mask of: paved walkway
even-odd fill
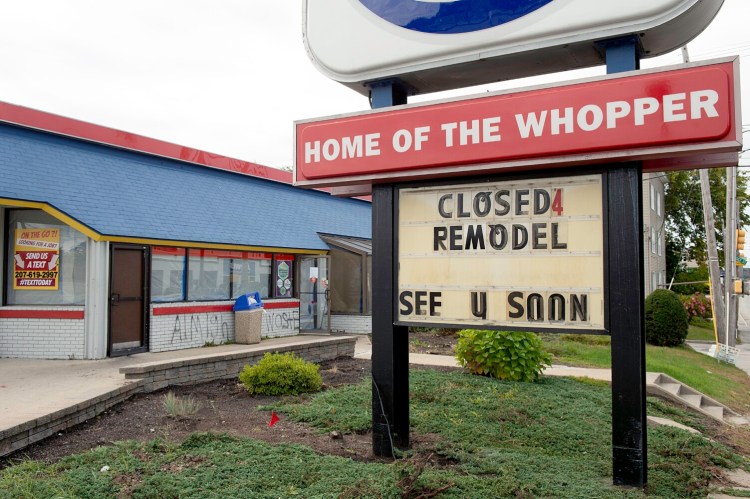
[[[607,381],[611,381],[611,371],[608,369],[586,368],[572,367],[553,365],[544,371],[544,375],[559,376],[586,377],[599,380]],[[450,367],[460,367],[460,365],[454,356],[410,353],[409,358],[410,364]],[[371,358],[372,347],[369,337],[364,335],[357,338],[357,343],[355,347],[355,358],[367,359]]]

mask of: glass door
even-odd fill
[[[305,256],[300,258],[298,278],[299,284],[300,314],[300,333],[311,333],[326,334],[330,333],[330,294],[329,279],[330,257],[319,255],[315,256]]]

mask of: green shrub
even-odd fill
[[[533,333],[466,329],[459,332],[459,337],[456,349],[456,357],[463,366],[469,369],[470,373],[513,381],[534,381],[538,379],[545,366],[551,365],[551,355],[544,351],[541,339]]]
[[[262,359],[254,366],[246,365],[238,377],[251,395],[297,395],[303,393],[319,391],[322,386],[322,379],[319,373],[319,366],[309,362],[291,353],[280,354],[276,353],[266,353]]]
[[[663,289],[653,291],[645,300],[645,329],[647,342],[653,345],[662,346],[675,346],[683,343],[688,333],[688,315],[679,298],[674,292]]]

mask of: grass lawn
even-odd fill
[[[440,497],[473,498],[527,498],[538,497],[593,498],[646,498],[642,491],[611,486],[611,393],[607,385],[547,377],[538,383],[511,383],[455,372],[411,370],[410,381],[412,435],[428,442],[419,455],[403,454],[394,463],[362,462],[317,454],[307,448],[291,445],[274,446],[249,439],[211,434],[195,434],[179,445],[155,441],[146,444],[122,443],[69,457],[49,467],[32,461],[0,471],[0,497],[347,497],[431,497],[440,490]],[[649,485],[647,491],[650,498],[706,497],[709,482],[720,469],[748,466],[746,460],[720,444],[681,430],[658,427],[649,429]],[[328,390],[307,398],[295,398],[275,406],[285,419],[308,422],[322,431],[367,432],[371,424],[370,380],[360,384]],[[430,454],[440,457],[425,465]]]
[[[693,318],[689,324],[687,340],[708,341],[715,341],[715,333],[713,327],[713,323],[709,320],[697,318]]]
[[[669,348],[646,345],[646,371],[665,373],[742,413],[750,413],[750,377],[743,371],[731,365],[719,362],[686,346],[673,347]],[[554,363],[576,366],[610,368],[611,364],[611,351],[608,337],[584,335],[555,335],[547,334],[542,336],[546,349],[554,355]]]

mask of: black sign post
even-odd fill
[[[642,167],[640,162],[611,165],[607,174],[608,260],[608,291],[612,365],[612,412],[613,480],[616,485],[643,487],[647,484],[647,439],[645,346],[643,241],[641,235],[643,223],[642,204]],[[636,37],[627,37],[602,43],[606,55],[607,73],[614,73],[639,69],[639,45]]]
[[[373,247],[372,274],[372,402],[373,424],[373,451],[376,456],[393,457],[393,446],[405,448],[409,446],[409,385],[408,332],[407,327],[394,325],[395,319],[394,298],[396,294],[395,215],[395,187],[390,184],[372,185],[372,225]],[[371,104],[373,108],[405,104],[407,93],[396,81],[387,81],[373,86],[371,93]]]

